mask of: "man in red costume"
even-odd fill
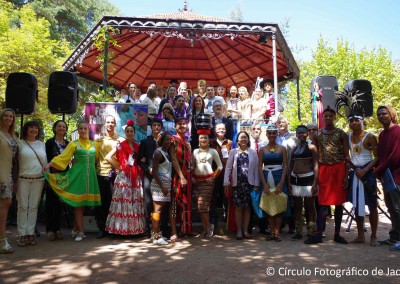
[[[319,188],[318,199],[320,206],[317,213],[317,234],[314,238],[307,240],[307,244],[319,243],[322,242],[322,233],[326,219],[327,209],[329,205],[335,205],[335,229],[334,242],[342,244],[349,243],[340,235],[340,231],[343,214],[343,205],[347,200],[349,166],[345,163],[349,158],[349,150],[347,134],[341,129],[335,127],[336,112],[328,106],[323,112],[323,116],[325,127],[319,130],[315,136],[313,144],[317,146],[319,153],[319,176],[318,181]]]
[[[181,225],[181,234],[191,234],[192,225],[191,222],[191,183],[190,185],[191,147],[189,141],[186,139],[185,134],[188,128],[187,123],[184,117],[176,118],[175,126],[177,134],[172,137],[172,144],[170,148],[170,155],[174,169],[172,185],[172,190],[171,199],[172,197],[171,212],[172,216],[171,221],[171,241],[177,241],[178,237],[176,227],[176,220],[180,221]]]

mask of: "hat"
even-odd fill
[[[267,129],[265,130],[270,131],[278,131],[278,130],[275,124],[267,124]]]
[[[353,113],[350,113],[348,116],[348,122],[350,122],[350,120],[355,119],[359,120],[361,121],[365,119],[361,116],[357,115]]]
[[[198,135],[210,135],[211,131],[208,129],[198,129],[197,132]]]
[[[260,83],[260,88],[264,89],[264,84],[267,83],[271,83],[274,88],[274,80],[270,78],[269,78],[262,80]]]

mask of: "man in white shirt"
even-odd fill
[[[154,88],[149,88],[147,93],[145,97],[143,98],[141,103],[144,104],[146,104],[148,107],[148,116],[149,118],[153,118],[157,116],[158,113],[161,100],[156,96],[156,89]]]
[[[262,140],[261,141],[260,136],[262,132],[261,125],[259,124],[254,124],[251,126],[250,133],[250,147],[258,153],[261,148],[267,145],[267,141]],[[268,229],[268,219],[265,217],[260,218],[256,216],[256,215],[252,210],[249,228],[249,234],[255,223],[259,225],[260,233],[265,234],[269,234]]]
[[[207,95],[204,101],[205,101],[205,104],[204,113],[214,115],[213,106],[214,101],[218,101],[217,100],[221,102],[224,108],[226,106],[226,102],[225,101],[222,97],[218,96],[215,96],[214,89],[215,88],[211,85],[208,85],[206,89],[206,95]]]

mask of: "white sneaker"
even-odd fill
[[[2,246],[0,248],[0,254],[9,254],[14,252],[14,250],[8,242],[6,238],[1,240],[0,241],[0,245],[2,242]]]
[[[76,241],[78,242],[83,240],[83,239],[87,237],[83,234],[85,233],[78,232],[76,235],[75,240]]]
[[[168,243],[164,238],[160,237],[159,239],[155,239],[153,240],[153,244],[163,245],[167,245]]]

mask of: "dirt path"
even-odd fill
[[[16,227],[9,227],[8,235],[16,251],[10,255],[0,255],[0,283],[7,283],[267,283],[271,282],[278,283],[336,283],[340,282],[353,283],[400,283],[400,252],[390,252],[387,246],[372,247],[367,244],[338,245],[332,241],[333,227],[332,221],[327,227],[327,238],[323,244],[308,246],[299,241],[295,242],[290,240],[290,235],[284,230],[282,243],[266,242],[261,234],[255,234],[252,240],[237,241],[232,233],[210,239],[192,238],[184,238],[180,242],[161,247],[151,244],[147,238],[116,238],[108,237],[98,241],[93,233],[88,234],[88,238],[79,243],[70,238],[68,230],[64,230],[65,239],[61,241],[49,242],[41,227],[42,235],[36,246],[18,248],[15,241]],[[380,215],[379,239],[387,238],[391,223]],[[355,238],[356,230],[354,223],[350,233],[346,233],[343,227],[343,236],[350,240]],[[398,275],[386,275],[390,272]],[[376,276],[380,271],[383,276]]]

